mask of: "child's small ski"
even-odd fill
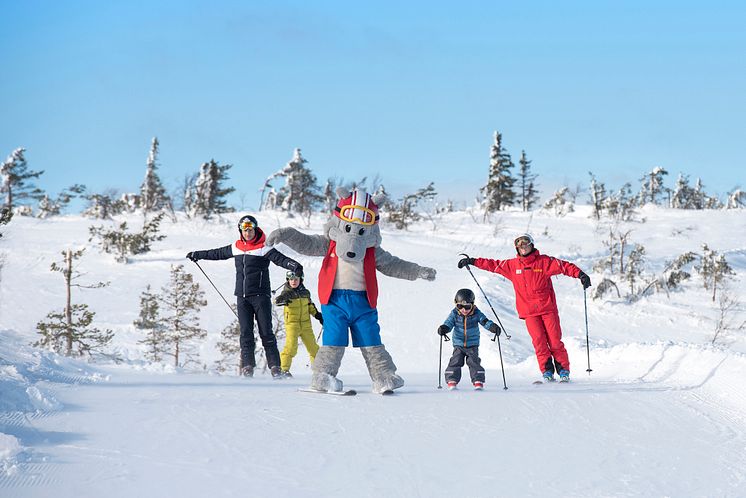
[[[353,396],[357,394],[357,391],[353,389],[341,391],[328,391],[318,390],[307,388],[299,388],[298,391],[301,392],[320,394],[334,395],[339,396]]]

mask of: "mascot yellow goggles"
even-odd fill
[[[337,209],[339,209],[339,217],[343,220],[352,223],[358,223],[367,226],[371,226],[375,224],[377,220],[377,214],[372,210],[366,207],[358,205],[348,205]],[[362,212],[362,219],[359,215],[359,212]]]

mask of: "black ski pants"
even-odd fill
[[[254,320],[256,319],[259,335],[261,339],[267,361],[268,367],[280,366],[280,360],[276,337],[272,328],[272,303],[269,295],[256,295],[245,297],[237,297],[237,306],[240,330],[240,341],[241,367],[249,366],[256,367],[255,351]]]
[[[461,370],[465,363],[469,368],[472,383],[477,381],[485,383],[485,372],[481,365],[481,361],[478,355],[478,346],[466,347],[458,346],[454,346],[453,354],[445,371],[445,379],[446,383],[452,381],[459,382],[461,378]]]

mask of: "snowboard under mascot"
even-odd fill
[[[336,190],[340,200],[325,226],[323,235],[306,235],[293,228],[277,228],[268,237],[267,244],[272,246],[282,243],[303,255],[324,257],[319,274],[318,291],[324,322],[322,344],[313,363],[311,389],[321,391],[342,391],[343,383],[337,377],[343,356],[351,335],[353,347],[360,348],[373,384],[373,391],[377,393],[389,392],[404,385],[403,379],[396,374],[396,366],[381,341],[377,307],[378,288],[376,270],[387,276],[409,280],[423,279],[435,280],[436,270],[395,257],[380,247],[382,238],[380,233],[378,207],[385,199],[385,194],[368,195],[364,190],[349,191],[341,188]]]

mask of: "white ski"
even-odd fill
[[[353,396],[357,394],[357,391],[353,389],[341,391],[329,391],[317,390],[309,388],[299,388],[298,391],[301,392],[320,394],[332,395],[341,396]]]

